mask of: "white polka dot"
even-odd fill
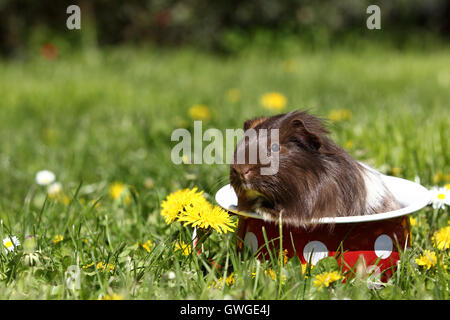
[[[384,259],[388,258],[391,254],[393,249],[393,243],[391,239],[388,235],[384,234],[381,234],[376,240],[374,246],[375,253],[379,258]]]
[[[253,253],[256,253],[259,247],[258,244],[257,238],[254,233],[250,232],[247,232],[245,236],[244,241],[245,245],[251,249]]]
[[[304,247],[303,254],[304,259],[309,263],[310,261],[314,266],[319,261],[324,258],[328,257],[328,250],[325,244],[319,241],[311,241]]]

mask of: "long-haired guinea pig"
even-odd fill
[[[328,137],[329,132],[325,129],[320,119],[305,112],[294,111],[289,113],[268,117],[261,117],[246,121],[244,125],[245,137],[239,141],[234,154],[234,162],[230,167],[230,182],[238,196],[238,210],[257,212],[267,220],[277,221],[282,212],[282,222],[296,226],[304,226],[321,217],[334,217],[366,215],[396,210],[401,207],[383,182],[381,174],[372,168],[357,161]],[[261,174],[261,169],[267,166],[267,162],[260,161],[259,151],[256,162],[249,163],[250,150],[255,148],[256,144],[268,149],[264,151],[272,157],[276,154],[279,168],[274,174]],[[251,128],[255,133],[267,132],[267,143],[260,143],[260,135],[256,134],[251,138],[247,133]],[[271,129],[278,129],[278,141],[272,141],[270,133]],[[238,161],[238,152],[245,152],[245,161]]]

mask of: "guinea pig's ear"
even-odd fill
[[[247,131],[248,129],[256,127],[257,125],[261,123],[267,119],[266,117],[256,117],[258,118],[251,119],[244,122],[244,131]]]
[[[295,131],[297,136],[301,142],[305,144],[312,149],[317,151],[321,148],[322,144],[320,136],[321,136],[320,128],[315,128],[316,124],[310,122],[300,117],[293,117],[290,122],[290,127]]]

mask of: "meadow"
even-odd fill
[[[332,263],[302,270],[297,259],[281,263],[261,262],[247,250],[237,254],[234,232],[213,232],[204,243],[204,252],[198,256],[189,246],[193,229],[178,222],[167,224],[161,214],[161,203],[171,193],[181,189],[198,187],[212,204],[216,190],[228,182],[229,167],[225,164],[175,164],[170,160],[172,131],[178,128],[193,129],[193,119],[202,119],[204,128],[240,128],[248,118],[300,109],[325,118],[333,138],[357,159],[372,165],[384,173],[416,181],[429,188],[450,183],[450,150],[448,142],[450,123],[450,48],[399,50],[383,46],[306,50],[300,46],[275,52],[252,48],[231,56],[210,54],[189,48],[175,50],[146,48],[87,49],[73,54],[62,48],[56,57],[44,57],[38,48],[19,60],[0,60],[0,234],[3,241],[0,257],[0,299],[448,299],[450,278],[447,269],[450,261],[448,243],[439,248],[432,236],[449,225],[448,207],[427,207],[412,215],[412,247],[402,254],[398,270],[390,280],[377,289],[369,289],[363,277],[318,288],[314,283],[316,275],[333,269]],[[287,101],[274,108],[264,108],[260,97],[269,92],[278,92]],[[36,173],[50,169],[58,183],[51,188],[36,183]],[[420,264],[426,251],[435,254],[435,260]],[[79,274],[79,283],[67,281],[74,270]],[[15,236],[21,245],[6,245]],[[221,265],[219,269],[212,267],[211,260]]]

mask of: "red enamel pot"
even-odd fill
[[[315,222],[315,228],[282,226],[283,250],[287,250],[287,256],[291,257],[295,255],[304,263],[310,263],[314,265],[323,258],[332,256],[336,257],[344,272],[350,270],[354,270],[358,261],[362,262],[367,272],[383,274],[381,279],[385,281],[391,277],[400,258],[399,253],[410,246],[410,233],[409,214],[419,210],[426,206],[430,201],[429,191],[419,184],[398,177],[383,176],[385,184],[401,204],[402,208],[394,211],[364,216],[325,218]],[[268,247],[272,250],[279,251],[280,227],[275,221],[267,221],[255,213],[237,211],[237,197],[231,185],[225,185],[216,194],[216,200],[219,205],[230,212],[239,215],[239,223],[237,232],[238,239],[242,239],[242,244],[248,247],[261,258],[268,258]]]

